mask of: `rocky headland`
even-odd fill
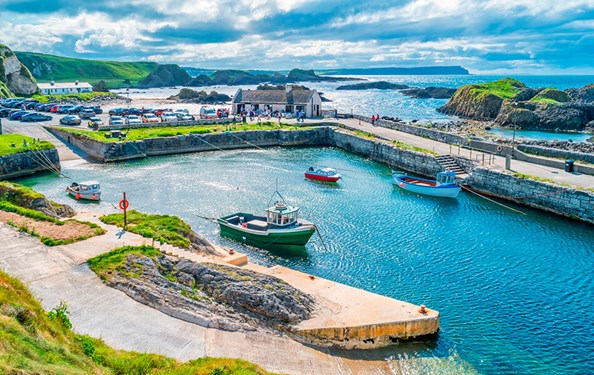
[[[173,100],[190,103],[207,104],[214,104],[223,102],[231,102],[231,97],[225,94],[212,91],[208,94],[205,90],[197,91],[187,88],[182,88],[178,94],[169,97],[168,100]]]
[[[554,88],[530,88],[521,82],[511,78],[506,78],[498,81],[479,84],[466,85],[458,88],[449,102],[437,110],[444,113],[474,120],[490,121],[499,126],[523,129],[551,131],[583,131],[594,126],[594,85],[588,85],[582,88],[576,89],[559,90]]]
[[[11,49],[4,45],[0,44],[0,98],[11,97],[15,95],[31,95],[38,91],[38,87],[36,82],[30,72],[19,60]]]

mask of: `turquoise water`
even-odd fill
[[[516,139],[541,140],[554,141],[552,140],[563,141],[571,140],[575,142],[583,142],[594,136],[593,134],[581,133],[550,132],[523,130],[515,130],[515,135]],[[512,129],[494,128],[489,131],[489,132],[499,137],[512,139],[514,131]]]
[[[70,204],[75,208],[87,208],[112,213],[125,190],[133,208],[149,212],[179,215],[210,240],[248,253],[252,261],[268,265],[279,264],[398,299],[440,310],[442,331],[436,343],[402,344],[387,351],[397,358],[424,358],[409,367],[410,373],[465,373],[473,370],[487,374],[585,374],[594,372],[594,227],[523,207],[517,207],[528,214],[523,216],[463,192],[456,201],[414,195],[393,187],[388,167],[333,148],[308,148],[294,149],[274,148],[264,151],[244,151],[189,154],[107,164],[87,164],[65,168],[63,173],[78,180],[96,179],[102,183],[104,201],[98,205],[85,205],[68,198],[63,192],[68,180],[50,175],[32,177],[16,181],[32,186],[52,199]],[[316,223],[323,234],[327,249],[316,236],[308,243],[306,255],[287,257],[251,248],[219,238],[217,225],[196,216],[219,216],[237,211],[262,212],[274,191],[276,179],[288,203],[301,206],[303,217]],[[336,167],[345,179],[336,187],[305,181],[302,172],[311,164]]]

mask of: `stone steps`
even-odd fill
[[[445,171],[450,171],[454,172],[458,175],[467,175],[466,170],[450,155],[441,155],[436,157],[436,160],[441,167]]]

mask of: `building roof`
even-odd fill
[[[38,83],[38,86],[40,90],[49,89],[61,89],[82,88],[92,88],[92,84],[91,86],[88,82],[56,82],[54,83]]]
[[[284,90],[245,90],[239,89],[233,100],[233,103],[266,104],[286,104],[290,105],[295,104],[307,104],[316,90],[292,90],[288,92]]]

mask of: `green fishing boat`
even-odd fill
[[[287,205],[281,195],[277,192],[275,192],[281,199],[265,210],[266,216],[259,216],[247,213],[240,212],[225,216],[217,219],[220,226],[220,232],[221,236],[227,237],[250,245],[266,249],[272,246],[304,246],[309,240],[314,233],[316,229],[314,224],[306,220],[299,218],[299,207]]]

